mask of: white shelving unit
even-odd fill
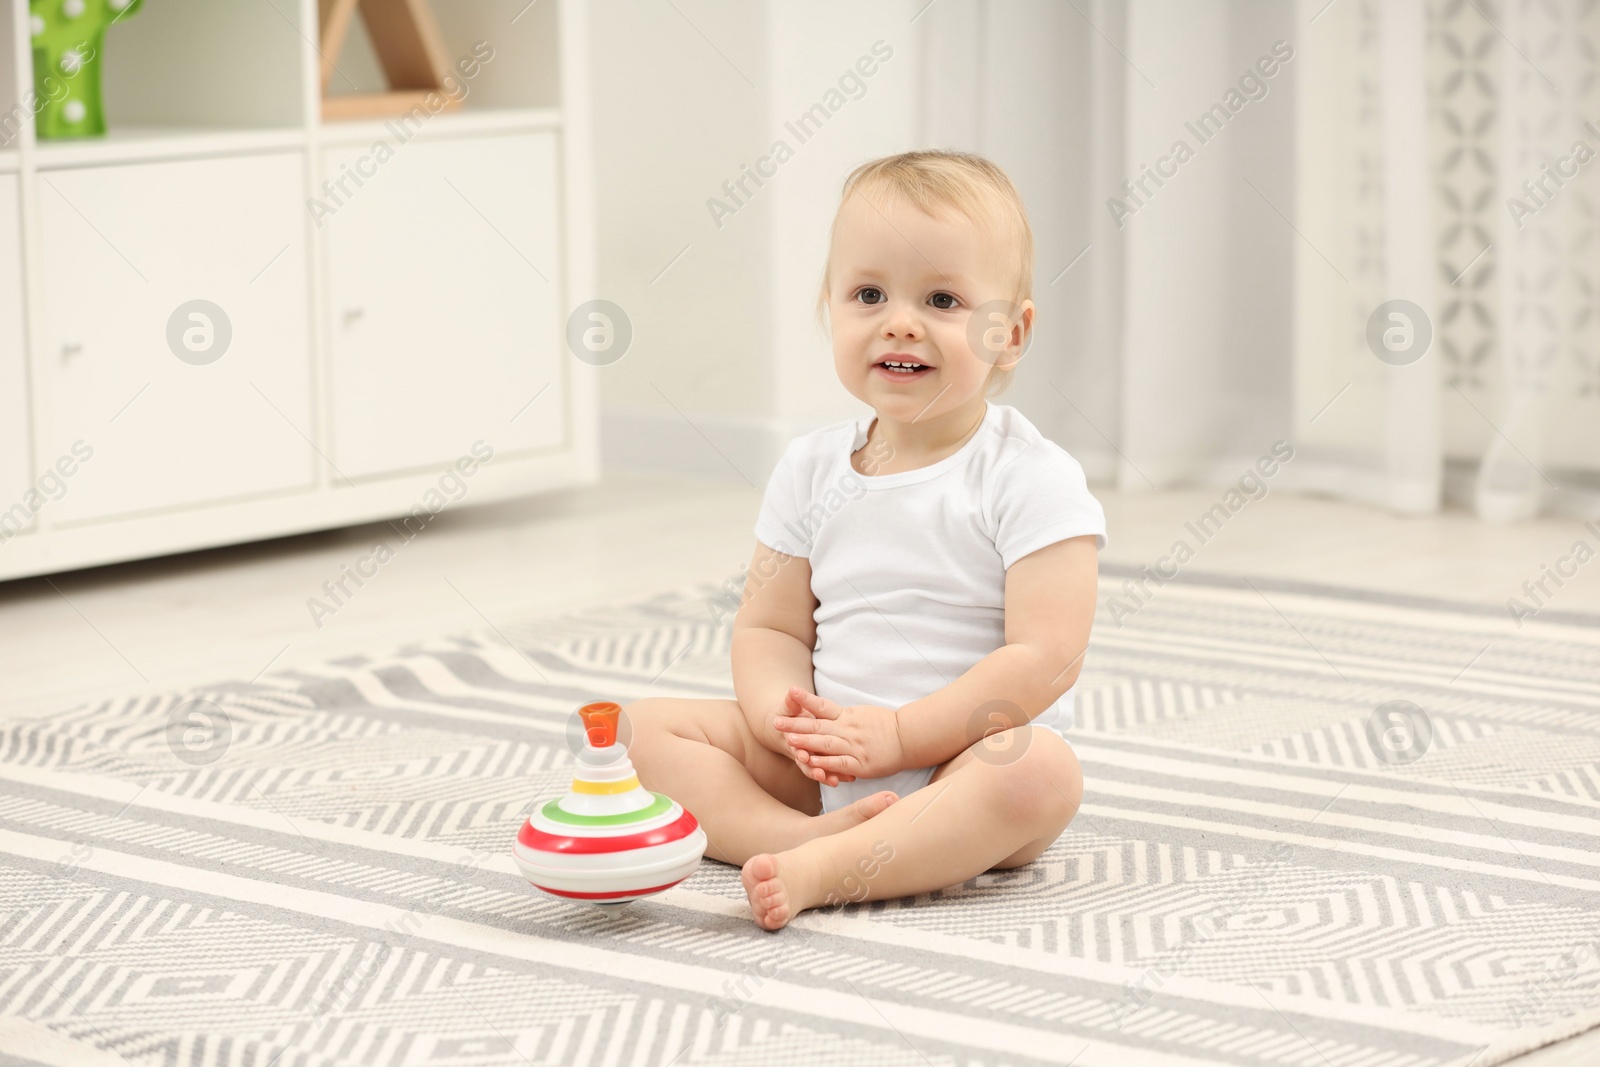
[[[450,91],[465,95],[462,108],[383,122],[325,123],[321,118],[316,0],[223,4],[210,0],[153,0],[108,31],[103,54],[108,137],[46,142],[34,137],[28,0],[0,0],[0,579],[407,515],[414,533],[439,506],[464,506],[596,480],[598,464],[596,370],[565,350],[567,312],[595,295],[584,0],[449,0],[435,4],[450,56],[462,62]],[[359,27],[336,62],[333,93],[380,89],[378,69]]]

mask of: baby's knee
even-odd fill
[[[1082,788],[1081,769],[1070,745],[1058,734],[1046,728],[1031,725],[1016,728],[1027,733],[1020,745],[1014,744],[1006,753],[1006,763],[997,765],[1001,796],[1011,816],[1018,819],[1070,820],[1081,802]]]

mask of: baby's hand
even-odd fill
[[[811,765],[810,754],[806,750],[789,745],[787,751],[807,776],[831,787],[842,783],[856,780],[854,775],[832,773]],[[784,698],[788,716],[814,718],[813,713],[806,709],[797,697],[807,695],[804,690],[792,686]],[[783,734],[787,741],[789,735]]]
[[[810,766],[831,773],[856,777],[877,778],[893,774],[904,767],[895,709],[873,705],[853,705],[846,708],[793,686],[785,703],[796,704],[811,715],[779,716],[775,721],[775,728],[786,734],[798,761],[804,753]]]

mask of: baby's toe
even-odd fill
[[[753,916],[758,925],[766,929],[775,930],[786,924],[790,917],[787,889],[778,871],[776,859],[772,854],[761,854],[750,858],[741,870],[741,877]]]

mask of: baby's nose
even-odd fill
[[[885,323],[884,332],[887,337],[909,337],[919,335],[920,329],[914,316],[903,312],[891,316]]]

